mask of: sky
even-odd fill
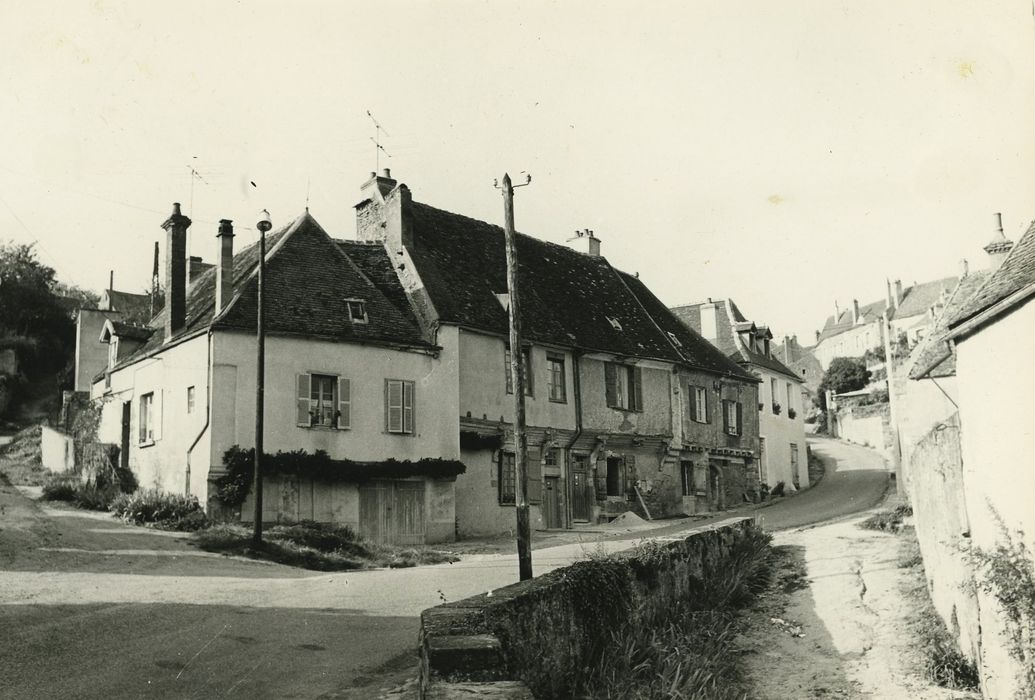
[[[0,239],[31,243],[63,281],[100,291],[114,270],[115,288],[140,292],[149,285],[153,245],[175,200],[193,220],[189,253],[213,260],[217,220],[234,219],[238,247],[254,242],[259,211],[267,207],[276,227],[309,210],[332,236],[352,238],[360,186],[375,168],[389,167],[420,202],[502,225],[502,200],[492,181],[507,172],[532,174],[531,186],[516,191],[517,229],[560,244],[585,227],[594,230],[610,263],[639,276],[669,305],[731,296],[747,316],[807,345],[835,306],[881,299],[887,277],[909,283],[957,275],[963,258],[982,268],[995,212],[1002,212],[1007,236],[1017,240],[1035,213],[1035,6],[1028,1],[940,2],[793,0],[786,2],[398,2],[19,2],[0,0]],[[378,156],[369,111],[383,127]]]

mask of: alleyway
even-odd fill
[[[181,537],[122,526],[103,515],[41,507],[5,486],[0,494],[6,512],[0,543],[18,540],[17,552],[5,557],[0,574],[0,654],[8,663],[0,680],[1,697],[49,697],[67,695],[106,697],[208,697],[232,693],[250,697],[312,697],[347,694],[350,687],[359,686],[357,698],[381,685],[365,686],[385,671],[403,673],[412,667],[420,611],[446,600],[455,600],[514,582],[517,568],[513,554],[468,555],[461,563],[418,568],[314,575],[280,566],[212,556],[189,547]],[[888,478],[879,459],[865,449],[822,440],[813,448],[841,462],[813,490],[756,511],[770,528],[792,527],[871,507],[882,495]],[[679,524],[599,541],[600,535],[587,534],[585,542],[535,550],[535,570],[538,575],[601,550],[614,551],[629,547],[644,537],[670,535],[700,523],[682,520]]]

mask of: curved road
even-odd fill
[[[8,487],[1,487],[0,502],[7,509],[0,538],[20,542],[21,553],[0,562],[0,655],[6,662],[0,681],[0,697],[209,697],[229,695],[248,697],[362,697],[374,688],[362,687],[385,670],[412,668],[420,611],[446,600],[456,600],[515,582],[517,566],[514,554],[472,555],[453,565],[315,575],[272,565],[209,556],[166,534],[122,526],[103,516],[41,508]],[[889,477],[882,459],[866,448],[821,439],[810,443],[827,462],[827,474],[816,487],[771,505],[743,509],[733,515],[758,514],[768,529],[792,528],[836,518],[874,506],[885,492]],[[639,539],[684,533],[703,521],[684,522],[615,536],[585,535],[586,541],[535,550],[533,557],[537,575],[600,551],[616,551],[633,546]]]

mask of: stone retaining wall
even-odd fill
[[[753,518],[734,518],[676,536],[656,539],[656,545],[639,547],[613,555],[625,559],[628,565],[610,566],[601,561],[581,561],[542,576],[487,593],[425,610],[421,616],[420,651],[420,698],[442,698],[484,693],[491,697],[526,698],[570,698],[573,670],[584,667],[597,644],[621,625],[642,623],[652,607],[673,605],[692,596],[694,584],[726,560],[735,543],[755,527]]]

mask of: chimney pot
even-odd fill
[[[566,241],[566,245],[570,248],[578,252],[595,257],[599,257],[601,244],[600,239],[596,238],[591,230],[587,228],[583,230],[576,230],[575,236]]]
[[[174,202],[173,207],[172,216],[181,216],[181,206],[179,202]]]
[[[382,177],[387,178],[391,178],[390,168],[383,168],[382,171]]]
[[[961,277],[966,277],[969,273],[969,263],[967,259],[961,259]]]
[[[232,221],[227,219],[220,219],[217,236],[218,242],[216,266],[215,297],[215,312],[216,316],[228,305],[233,293],[233,241],[234,235]]]

